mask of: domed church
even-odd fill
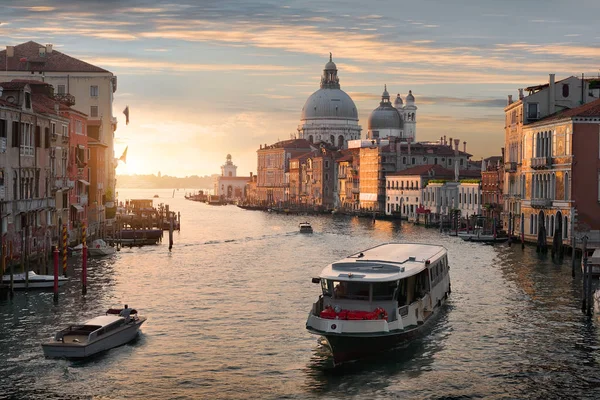
[[[416,142],[416,112],[415,99],[411,90],[406,97],[406,105],[398,93],[393,105],[390,100],[390,96],[387,90],[387,86],[384,86],[384,90],[380,104],[371,114],[368,120],[368,127],[367,138],[371,139],[386,138],[390,136],[397,137],[406,140],[410,137],[412,142]]]
[[[312,143],[325,142],[339,148],[347,148],[347,142],[351,140],[360,139],[361,128],[358,122],[358,112],[355,104],[348,94],[340,89],[337,66],[333,61],[330,52],[330,60],[325,66],[321,79],[320,88],[308,98],[302,110],[300,123],[298,127],[298,138],[307,140]]]

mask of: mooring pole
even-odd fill
[[[67,277],[67,225],[63,223],[62,248],[62,265],[64,277]]]
[[[588,273],[587,280],[588,289],[587,292],[587,315],[589,318],[592,314],[593,303],[592,300],[593,296],[592,289],[592,270],[593,268],[587,257],[587,250],[586,252],[583,259],[587,269],[587,275]]]
[[[82,251],[82,294],[86,295],[87,291],[87,252],[88,250],[86,242],[86,225],[87,224],[83,223],[82,228],[82,245],[83,243]]]
[[[58,302],[58,287],[59,265],[59,251],[57,246],[55,246],[54,249],[53,253],[54,275],[54,303]]]
[[[12,262],[13,254],[13,245],[12,241],[10,242],[9,243],[9,247],[10,277],[10,296],[13,297],[14,295],[14,263]]]
[[[178,224],[177,223],[178,231],[180,231],[181,227],[181,216],[180,212],[176,213],[178,214],[177,220]]]
[[[583,286],[582,312],[586,313],[588,294],[587,296],[588,284],[588,278],[587,267],[588,269],[587,260],[587,236],[583,236],[582,253],[582,270],[583,274],[582,278]]]
[[[169,230],[169,250],[170,252],[173,246],[173,222],[174,212],[169,214],[169,221],[170,225]]]

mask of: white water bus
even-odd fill
[[[309,332],[325,337],[333,355],[334,365],[359,359],[375,352],[395,347],[422,333],[440,312],[451,290],[447,250],[442,245],[388,243],[377,246],[349,256],[325,267],[318,278],[313,278],[313,283],[320,283],[322,292],[312,307],[305,326]]]

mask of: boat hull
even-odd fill
[[[30,276],[28,284],[25,278],[25,274],[22,273],[13,275],[13,288],[17,290],[44,289],[54,288],[54,275],[38,275]],[[10,275],[4,275],[2,278],[2,284],[9,286],[10,284]],[[58,287],[63,286],[68,280],[67,278],[60,276],[58,278]]]
[[[116,251],[114,247],[109,247],[105,248],[89,248],[88,251],[88,256],[91,257],[102,257],[110,255],[115,254]]]
[[[54,341],[42,344],[42,348],[45,356],[51,358],[85,358],[104,351],[123,345],[131,341],[138,335],[140,326],[145,322],[146,318],[140,316],[139,320],[127,325],[122,328],[117,330],[113,333],[98,339],[90,343],[66,343]]]
[[[327,340],[327,344],[332,354],[334,366],[367,358],[380,353],[398,348],[426,334],[430,328],[430,326],[443,309],[443,305],[435,310],[426,320],[413,327],[401,330],[369,334],[337,334],[320,332],[312,329],[308,329],[311,333],[320,335]]]

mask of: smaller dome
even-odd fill
[[[337,70],[337,66],[336,65],[332,60],[332,53],[330,53],[330,59],[328,63],[326,64],[324,69],[327,70]]]
[[[226,157],[226,159],[230,159],[229,160],[233,157],[229,154],[227,154]]]
[[[384,91],[382,95],[382,99],[384,98],[388,98],[389,100],[389,94],[387,90],[387,85],[384,85]]]
[[[409,90],[409,94],[407,95],[406,100],[408,102],[414,102],[415,100],[414,95],[413,97],[412,92],[413,91]]]
[[[396,108],[404,106],[403,105],[403,101],[400,95],[401,94],[397,94],[397,96],[394,102],[394,105]]]

